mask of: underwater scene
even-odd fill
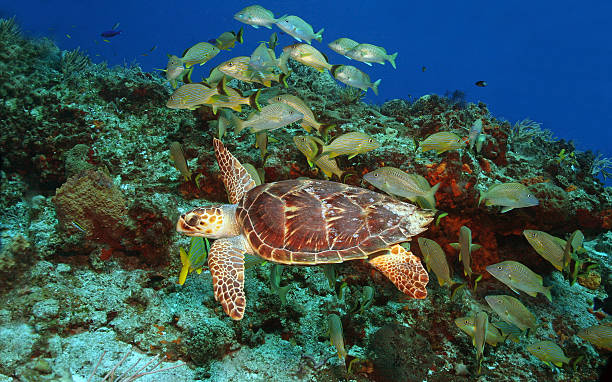
[[[0,382],[192,381],[433,382],[458,381],[607,381],[612,342],[612,150],[609,115],[612,53],[605,32],[612,6],[586,6],[567,2],[490,6],[485,1],[425,4],[262,1],[258,3],[57,2],[41,1],[0,5]]]

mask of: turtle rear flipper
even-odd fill
[[[245,193],[256,186],[255,181],[237,159],[228,151],[220,140],[214,138],[213,143],[218,164],[222,174],[222,178],[231,204],[236,204],[243,199]]]
[[[245,245],[245,239],[239,235],[235,237],[219,239],[215,241],[211,247],[208,260],[208,264],[212,277],[214,293],[215,299],[220,302],[225,312],[234,320],[242,320],[244,313],[246,304],[246,300],[244,290],[244,258],[243,253],[247,252]]]
[[[423,267],[419,258],[408,251],[398,244],[396,244],[389,249],[389,253],[378,256],[369,261],[371,265],[385,275],[402,292],[416,299],[423,299],[427,297],[427,291],[426,286],[429,280],[428,273]]]

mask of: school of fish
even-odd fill
[[[336,80],[365,92],[370,88],[378,95],[381,80],[371,81],[368,75],[355,66],[331,64],[326,56],[312,45],[313,40],[322,42],[324,27],[315,33],[312,25],[296,15],[286,15],[276,19],[273,12],[258,5],[251,5],[236,13],[233,19],[256,28],[262,27],[270,29],[275,26],[299,42],[282,48],[280,57],[276,56],[277,34],[273,33],[269,41],[260,43],[250,56],[231,57],[210,70],[208,78],[195,83],[191,80],[194,66],[204,64],[222,52],[229,51],[238,43],[244,44],[244,30],[228,31],[206,42],[200,42],[186,49],[181,56],[169,54],[165,72],[166,79],[175,90],[165,105],[173,109],[194,110],[203,106],[210,107],[216,115],[220,109],[217,134],[222,137],[230,126],[238,134],[248,128],[265,158],[269,132],[297,123],[310,135],[293,136],[293,142],[310,166],[317,166],[325,178],[337,177],[341,182],[345,173],[338,165],[337,157],[347,156],[347,160],[379,148],[381,144],[362,131],[346,132],[329,141],[328,134],[336,125],[320,122],[307,102],[288,91],[287,78],[292,75],[289,65],[289,59],[322,72],[328,71]],[[486,345],[495,346],[509,339],[518,343],[524,335],[534,333],[539,328],[537,318],[518,298],[508,295],[487,295],[488,314],[483,305],[473,316],[456,318],[455,322],[458,328],[470,336],[475,349],[479,373]],[[462,226],[457,233],[458,241],[450,246],[457,250],[465,279],[463,283],[453,280],[452,267],[448,262],[443,248],[433,240],[420,236],[417,241],[428,270],[434,272],[440,286],[448,286],[455,293],[468,285],[475,287],[482,276],[474,273],[471,266],[474,255],[482,246],[472,243],[472,232],[468,226]],[[406,172],[399,168],[384,166],[363,174],[363,180],[391,196],[406,199],[426,209],[435,209],[439,184],[432,185],[420,174]],[[539,230],[525,229],[522,234],[534,250],[573,283],[572,274],[585,265],[578,261],[576,255],[581,253],[584,235],[578,230],[567,241]],[[543,278],[519,262],[508,260],[486,266],[487,272],[519,296],[522,292],[534,298],[541,294],[552,303],[551,287],[543,285]],[[439,155],[451,150],[480,150],[487,138],[479,118],[467,130],[467,136],[457,130],[436,132],[425,139],[419,145],[422,152],[433,151]],[[496,183],[480,193],[478,204],[501,207],[501,214],[516,209],[537,206],[539,201],[528,187],[519,182]],[[367,65],[389,63],[395,68],[398,53],[390,54],[382,47],[341,37],[328,44],[329,48],[338,54]],[[573,362],[553,340],[527,344],[525,349],[550,367],[560,366]],[[189,251],[181,250],[182,267],[179,283],[183,284],[191,271],[200,272],[204,265],[202,254],[209,243],[193,242]],[[599,348],[612,350],[612,326],[603,324],[582,329],[577,336]],[[341,325],[338,316],[330,315],[329,322],[331,341],[342,358],[346,358]],[[192,177],[179,143],[174,142],[170,148],[175,165],[187,181]],[[251,85],[251,90],[245,91],[227,84],[232,79]],[[231,111],[240,113],[245,105],[253,110],[245,120]],[[268,97],[264,94],[272,87],[283,91]],[[489,321],[489,314],[496,314],[501,321]],[[248,169],[262,183],[255,167]],[[266,106],[261,106],[260,97],[266,98]]]

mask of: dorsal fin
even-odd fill
[[[213,140],[213,144],[217,161],[219,165],[225,187],[231,204],[236,204],[242,200],[246,192],[255,187],[256,185],[255,181],[237,159],[226,149],[221,141],[215,138]]]

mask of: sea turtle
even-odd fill
[[[396,200],[376,192],[331,181],[309,179],[280,181],[256,186],[255,182],[238,160],[226,149],[220,140],[214,138],[213,145],[224,183],[231,203],[198,208],[181,215],[177,223],[177,231],[190,236],[200,236],[216,239],[210,249],[208,263],[212,277],[215,299],[221,303],[224,310],[232,319],[239,320],[243,317],[246,301],[244,290],[244,253],[254,254],[272,262],[289,265],[314,265],[370,258],[369,263],[381,272],[403,292],[416,299],[424,299],[427,295],[428,274],[417,257],[399,245],[424,231],[433,218],[433,212],[420,209],[413,205]]]

